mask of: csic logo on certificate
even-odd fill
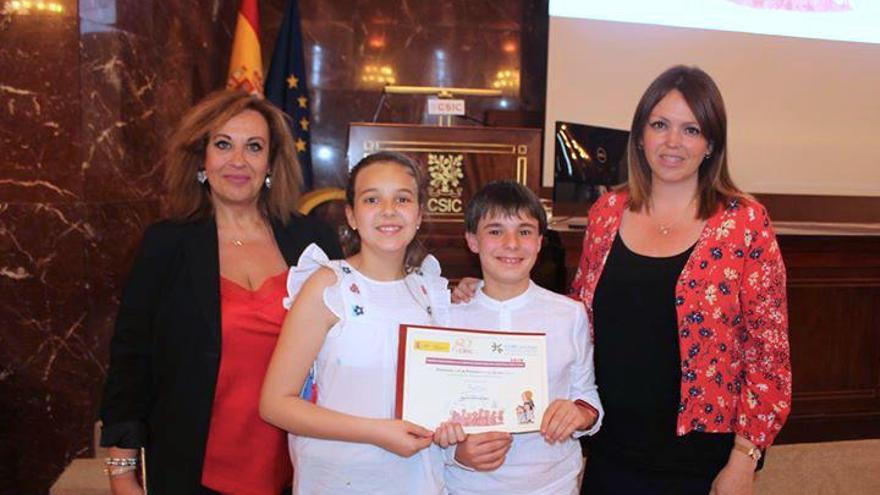
[[[468,433],[488,431],[507,431],[512,433],[536,431],[541,422],[541,415],[548,405],[547,390],[546,345],[545,334],[485,331],[401,325],[400,333],[398,372],[397,417],[410,421],[428,428],[434,428],[444,421],[454,421],[460,423]]]

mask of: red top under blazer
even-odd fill
[[[204,486],[221,493],[240,495],[276,495],[292,484],[292,465],[288,453],[286,432],[263,421],[258,414],[259,397],[264,376],[287,312],[282,303],[287,291],[286,284],[287,270],[267,279],[256,290],[250,290],[220,276],[222,349],[201,481]]]

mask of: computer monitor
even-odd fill
[[[590,204],[611,187],[627,180],[626,152],[629,135],[628,131],[577,123],[557,121],[555,126],[554,189],[554,203],[567,203]]]

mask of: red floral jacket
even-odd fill
[[[718,432],[733,432],[748,439],[761,448],[769,446],[782,427],[790,411],[791,397],[791,372],[787,324],[786,285],[785,269],[779,248],[765,208],[754,200],[740,199],[729,202],[709,219],[677,282],[675,301],[678,319],[682,381],[676,434],[683,435],[691,431]],[[592,322],[592,303],[595,289],[620,224],[629,194],[622,191],[604,194],[591,208],[579,267],[573,283],[573,296],[583,300]]]

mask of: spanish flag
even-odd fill
[[[263,88],[263,74],[259,36],[259,13],[257,0],[241,0],[237,19],[228,74],[227,88],[239,88],[251,93],[262,94]]]

